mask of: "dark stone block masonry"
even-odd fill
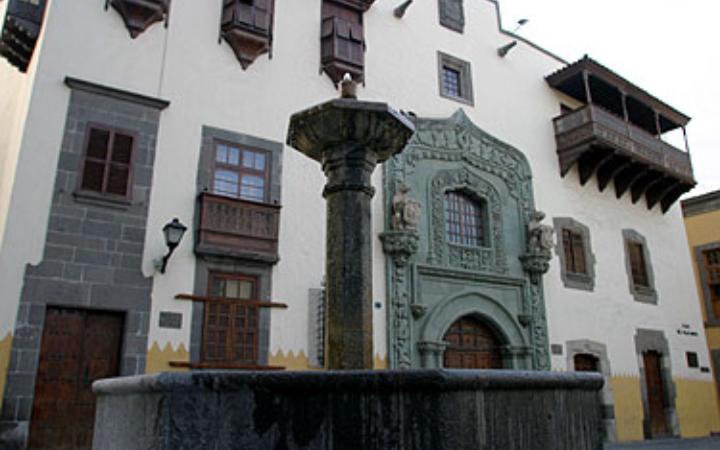
[[[403,371],[255,372],[246,373],[214,371],[159,374],[97,381],[93,387],[98,396],[94,450],[275,449],[407,449],[448,450],[489,448],[508,450],[602,450],[602,420],[598,400],[602,379],[599,374],[514,371],[436,370],[407,370]]]

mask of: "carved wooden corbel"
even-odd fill
[[[221,24],[221,36],[231,47],[243,69],[247,69],[260,55],[271,52],[274,9],[274,0],[224,0]]]
[[[355,81],[360,82],[364,81],[364,58],[365,46],[363,24],[363,13],[369,9],[375,0],[323,0],[322,7],[321,38],[321,72],[325,72],[337,86],[345,73],[349,73]]]
[[[170,5],[170,0],[109,0],[109,4],[120,14],[130,34],[133,39],[143,32],[153,24],[157,22],[165,21],[167,23]]]

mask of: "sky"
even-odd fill
[[[529,21],[515,32],[572,63],[585,54],[692,118],[687,127],[690,152],[698,186],[684,197],[693,196],[720,189],[720,3],[715,0],[499,0],[504,29],[512,31],[521,18]]]

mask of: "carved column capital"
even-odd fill
[[[520,257],[524,270],[528,273],[533,284],[538,284],[543,274],[545,274],[549,269],[549,262],[552,257],[551,251],[537,250],[525,254]]]
[[[419,235],[413,231],[398,231],[395,230],[383,232],[380,236],[383,246],[383,251],[391,257],[396,266],[401,267],[405,267],[412,256],[417,252],[419,243]]]

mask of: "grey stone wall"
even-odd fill
[[[658,293],[655,288],[653,267],[651,257],[645,237],[635,230],[631,229],[622,229],[623,241],[623,246],[625,254],[625,261],[629,290],[635,301],[645,303],[654,304],[658,304]],[[628,250],[628,242],[635,242],[642,245],[649,286],[638,286],[634,284],[632,273],[629,253]]]
[[[461,33],[464,31],[464,26],[465,22],[464,17],[464,11],[463,0],[438,0],[439,16],[440,24],[448,28]]]
[[[555,250],[560,261],[561,273],[561,278],[565,287],[568,288],[593,291],[595,283],[595,257],[592,251],[589,227],[571,218],[563,217],[558,217],[553,219],[553,223],[556,234],[556,243]],[[568,229],[582,236],[586,272],[585,274],[566,272],[565,250],[563,246],[562,229]]]
[[[661,355],[661,365],[664,395],[666,400],[665,407],[665,414],[668,427],[673,436],[680,436],[680,431],[678,418],[676,408],[676,391],[675,384],[672,377],[672,363],[667,340],[661,330],[638,329],[634,338],[640,373],[641,397],[644,411],[643,426],[644,434],[646,438],[652,438],[650,420],[650,414],[643,356],[643,352],[654,351]]]
[[[388,370],[384,371],[258,372],[203,371],[158,374],[96,382],[93,387],[99,398],[93,450],[300,449],[326,450],[365,449],[451,450],[466,449],[543,450],[603,450],[599,395],[602,379],[598,374],[507,371]]]
[[[67,84],[72,88],[57,168],[43,256],[40,264],[26,266],[17,318],[0,422],[0,448],[24,448],[30,420],[46,307],[50,305],[79,308],[109,310],[126,313],[122,349],[120,375],[142,374],[145,369],[152,280],[143,276],[141,269],[149,197],[151,189],[156,137],[161,109],[168,103],[72,79]],[[129,131],[135,135],[136,141],[133,158],[132,194],[128,202],[109,201],[101,195],[83,195],[78,191],[86,133],[89,124],[97,124]]]

